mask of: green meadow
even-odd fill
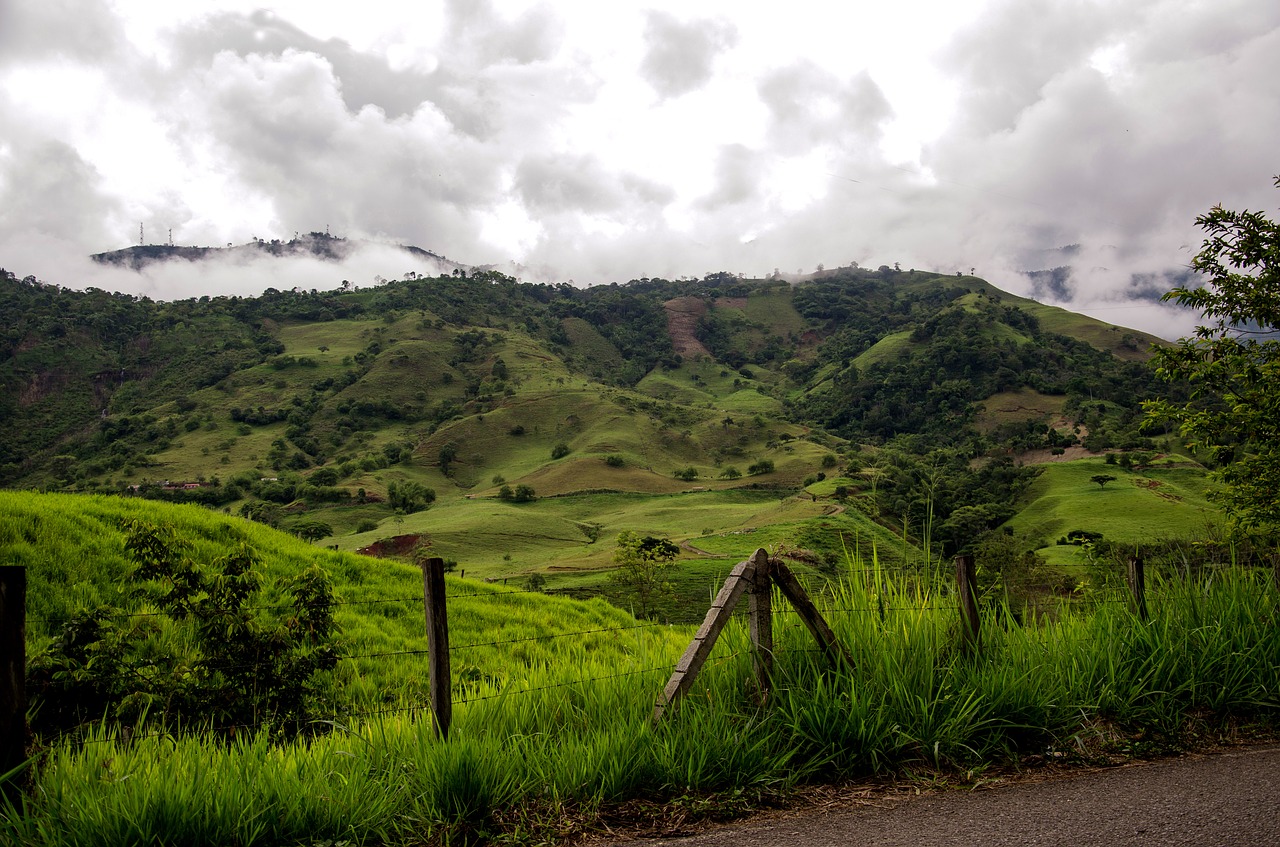
[[[1174,539],[1187,540],[1206,536],[1211,528],[1221,526],[1222,514],[1207,498],[1211,486],[1202,467],[1179,462],[1159,463],[1130,471],[1098,458],[1042,464],[1040,475],[1026,492],[1024,507],[1008,524],[1014,531],[1040,543],[1051,555],[1058,539],[1077,529],[1100,533],[1107,539],[1132,544]],[[1115,476],[1115,480],[1100,486],[1091,480],[1092,476]]]
[[[455,716],[448,742],[437,738],[426,707],[421,579],[415,567],[305,545],[289,535],[207,511],[116,498],[5,493],[0,496],[0,547],[7,563],[28,566],[32,601],[31,650],[41,649],[54,618],[76,603],[118,596],[127,572],[118,520],[129,515],[171,524],[201,558],[217,556],[243,541],[257,548],[264,571],[279,576],[316,561],[330,573],[338,593],[343,659],[330,681],[332,716],[315,737],[283,743],[253,732],[215,739],[173,734],[160,725],[101,726],[79,739],[39,738],[27,802],[0,814],[0,841],[28,845],[115,845],[129,843],[201,845],[551,843],[598,831],[622,809],[674,816],[729,815],[785,797],[795,786],[888,774],[970,783],[992,765],[1031,767],[1046,760],[1090,763],[1166,751],[1243,726],[1272,727],[1280,708],[1280,636],[1271,619],[1278,596],[1269,575],[1231,568],[1186,581],[1155,575],[1150,583],[1150,620],[1140,621],[1117,596],[1101,595],[1024,626],[1009,626],[1008,610],[988,606],[977,650],[961,649],[954,593],[921,577],[917,569],[882,563],[874,545],[857,545],[823,577],[804,577],[852,664],[829,666],[785,603],[775,606],[775,667],[767,699],[755,687],[746,622],[731,621],[687,698],[658,724],[651,720],[653,706],[693,628],[648,625],[599,600],[585,602],[450,577],[447,581]],[[703,538],[713,551],[735,555],[760,540],[757,532]],[[757,501],[740,507],[793,509]]]

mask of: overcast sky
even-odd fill
[[[1215,204],[1274,212],[1280,204],[1280,8],[1277,0],[918,0],[658,3],[494,0],[239,3],[156,0],[0,0],[0,267],[71,287],[95,286],[172,297],[299,286],[323,288],[416,270],[388,251],[368,251],[343,269],[312,262],[264,269],[165,267],[140,275],[91,267],[84,256],[137,243],[140,223],[150,243],[221,245],[328,228],[335,235],[417,245],[460,262],[517,267],[522,278],[590,284],[727,271],[754,276],[858,263],[975,273],[1006,289],[1172,338],[1195,321],[1134,299],[1164,292],[1203,240],[1193,220]],[[1051,285],[1023,272],[1070,265]]]

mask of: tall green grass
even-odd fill
[[[652,706],[679,652],[678,645],[626,631],[588,636],[628,641],[627,649],[608,651],[559,639],[498,675],[476,677],[458,691],[451,739],[439,742],[426,712],[402,711],[336,720],[330,734],[278,747],[253,734],[230,744],[100,730],[83,744],[53,742],[40,756],[29,804],[0,823],[0,840],[36,845],[150,843],[203,845],[316,843],[407,844],[494,837],[548,840],[609,805],[638,798],[670,802],[693,796],[749,797],[812,781],[917,769],[970,768],[1047,753],[1098,752],[1097,742],[1177,746],[1191,728],[1212,730],[1240,720],[1273,723],[1280,712],[1280,629],[1274,625],[1278,598],[1269,578],[1235,569],[1192,580],[1153,579],[1149,621],[1138,620],[1121,596],[1102,596],[1089,608],[1068,610],[1023,626],[984,623],[980,650],[961,650],[955,599],[941,586],[889,574],[873,560],[851,562],[846,579],[820,599],[829,621],[853,659],[853,669],[831,669],[788,607],[775,607],[776,663],[772,692],[763,699],[752,681],[749,638],[741,620],[730,625],[688,697],[656,727],[650,721]]]

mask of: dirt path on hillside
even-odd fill
[[[910,786],[837,788],[808,807],[767,814],[731,825],[717,826],[695,834],[679,832],[657,838],[593,840],[586,847],[644,844],[648,847],[772,847],[779,845],[842,847],[855,844],[882,847],[926,847],[930,845],[1063,845],[1067,847],[1188,847],[1192,845],[1280,845],[1280,745],[1267,745],[1188,755],[1174,759],[1065,773],[1050,779],[1023,776],[996,779],[975,788],[912,791]]]

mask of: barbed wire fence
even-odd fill
[[[447,601],[477,598],[499,600],[546,592],[540,589],[503,589],[455,593],[445,598],[443,558],[423,562],[424,594],[334,601],[335,608],[422,603],[428,638],[428,647],[338,654],[337,661],[370,660],[404,656],[427,657],[429,702],[332,712],[314,720],[340,729],[353,721],[389,715],[430,713],[437,735],[447,740],[454,703],[470,704],[622,678],[669,673],[669,679],[654,707],[654,721],[673,710],[706,664],[716,640],[730,618],[742,615],[737,603],[744,594],[751,600],[746,614],[750,647],[719,657],[717,665],[749,653],[758,697],[767,699],[775,656],[784,652],[820,654],[832,665],[853,665],[846,649],[839,643],[826,620],[782,559],[761,549],[732,569],[692,642],[675,666],[663,664],[535,686],[506,686],[482,693],[452,683],[451,656],[467,650],[667,628],[667,623],[647,622],[448,644]],[[24,764],[27,708],[25,688],[26,572],[22,566],[0,566],[0,775]],[[981,625],[973,557],[962,555],[954,559],[956,582],[953,591],[936,590],[927,602],[958,604],[964,648],[979,651]],[[1147,617],[1147,593],[1142,559],[1132,556],[1128,563],[1126,596],[1093,599],[1094,604],[1126,603],[1142,621]],[[772,639],[775,615],[800,618],[784,627],[807,629],[817,643],[816,647],[777,650]],[[822,607],[826,615],[920,610],[920,606],[879,603],[872,605],[841,604],[832,596]],[[890,578],[907,568],[850,568],[850,576],[862,570],[864,578]],[[242,723],[205,727],[217,732],[257,731],[266,724]],[[162,612],[120,612],[114,619],[157,617]],[[67,623],[72,617],[30,617],[45,626]],[[258,611],[288,612],[293,608],[274,604],[250,607]],[[790,608],[774,608],[774,590],[791,603]],[[227,666],[218,670],[244,670],[247,666]],[[134,735],[163,737],[167,731]]]

